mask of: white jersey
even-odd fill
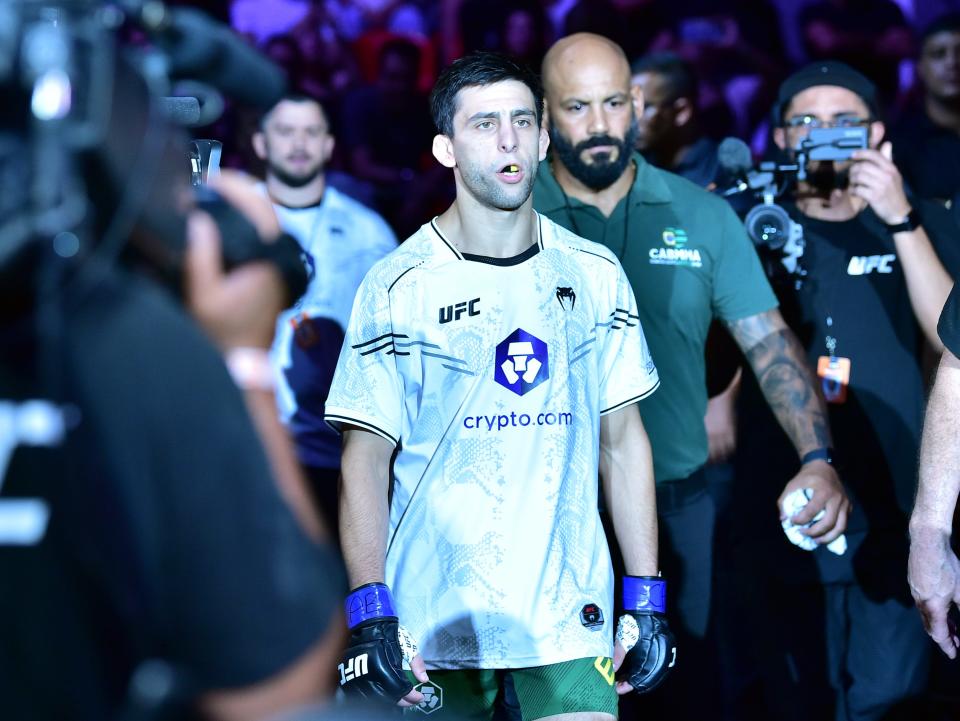
[[[357,290],[364,276],[374,263],[396,248],[396,238],[389,226],[377,213],[328,185],[321,203],[303,208],[293,208],[273,203],[281,227],[295,238],[303,250],[309,274],[308,289],[297,302],[278,317],[271,358],[277,373],[277,402],[281,418],[293,431],[301,460],[311,466],[339,468],[340,443],[322,422],[323,405]],[[266,193],[266,187],[261,183],[261,192]]]
[[[428,668],[517,668],[612,654],[613,580],[610,557],[597,510],[599,416],[641,400],[656,389],[659,379],[639,325],[633,293],[616,257],[604,247],[578,237],[539,215],[540,241],[519,257],[503,260],[461,255],[434,224],[427,224],[369,272],[358,293],[326,408],[327,422],[363,427],[401,446],[395,460],[385,580],[393,591],[401,621],[418,640]]]

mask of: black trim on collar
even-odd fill
[[[533,256],[538,252],[545,249],[541,214],[535,212],[537,223],[537,241],[521,253],[509,258],[498,258],[480,255],[463,253],[456,248],[443,234],[438,227],[436,217],[430,221],[430,226],[439,238],[458,259],[485,263],[500,266],[512,266],[523,262]]]
[[[441,240],[458,259],[463,259],[463,255],[459,252],[453,244],[448,241],[440,230],[436,222],[436,217],[430,223],[431,227]]]
[[[502,267],[517,265],[524,262],[539,253],[541,249],[541,243],[538,241],[519,254],[508,258],[502,258],[471,254],[463,253],[463,258],[468,261],[479,262]]]

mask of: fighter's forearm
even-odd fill
[[[600,474],[607,506],[628,575],[651,576],[658,574],[658,535],[655,488],[650,445],[636,405],[632,405],[601,418],[600,447]]]
[[[807,452],[832,445],[825,401],[818,392],[815,378],[806,361],[803,349],[793,333],[785,324],[778,311],[772,310],[727,324],[731,332],[750,364],[771,409],[801,457]]]
[[[340,538],[350,587],[354,588],[367,583],[384,581],[388,522],[388,498],[389,466],[393,448],[388,441],[372,433],[361,430],[348,430],[344,433],[339,511],[340,519]]]

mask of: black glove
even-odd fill
[[[620,617],[615,639],[628,651],[617,673],[618,680],[626,681],[638,692],[645,693],[654,689],[663,682],[676,660],[675,640],[664,615],[665,607],[666,582],[658,577],[642,577],[626,576],[623,580],[624,615]]]
[[[338,668],[340,676],[339,683],[345,694],[368,699],[381,699],[394,704],[412,691],[413,686],[403,669],[404,645],[410,658],[417,653],[416,645],[405,631],[399,626],[392,599],[388,587],[381,583],[371,583],[357,588],[346,599],[347,622],[351,632],[349,642]]]

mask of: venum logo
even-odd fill
[[[566,310],[574,310],[576,299],[576,294],[572,287],[558,287],[556,289],[556,297],[562,308]]]
[[[468,316],[478,316],[480,312],[477,307],[481,298],[476,298],[469,301],[458,302],[454,305],[448,305],[439,309],[439,324],[445,324],[460,319],[462,315],[466,312]]]
[[[355,679],[368,673],[368,654],[364,653],[348,660],[347,664],[341,663],[337,666],[340,674],[340,685],[342,686]]]
[[[494,380],[508,389],[521,396],[533,389],[549,378],[549,368],[548,349],[546,343],[522,329],[516,329],[496,347]]]
[[[414,687],[414,690],[418,691],[423,694],[424,698],[415,708],[419,711],[425,714],[431,714],[436,711],[439,711],[443,706],[443,689],[436,684],[431,682],[424,682]]]

